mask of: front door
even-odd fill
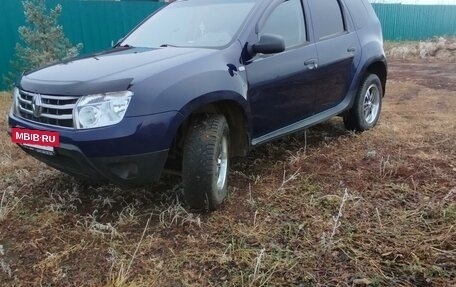
[[[275,34],[284,38],[286,45],[286,50],[282,53],[271,55],[256,55],[246,66],[249,89],[248,96],[252,114],[253,138],[257,138],[268,134],[275,130],[285,127],[312,115],[314,111],[313,107],[317,78],[316,72],[318,64],[315,44],[311,44],[308,40],[303,7],[300,0],[289,0],[276,7],[261,29],[258,37],[264,34]]]

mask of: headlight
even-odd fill
[[[90,95],[82,97],[78,102],[74,111],[75,127],[78,129],[87,129],[108,126],[119,123],[123,119],[129,104],[133,95],[133,93],[129,91],[124,91],[122,92],[116,92]]]
[[[19,90],[18,88],[14,88],[12,96],[13,103],[12,104],[12,110],[14,115],[18,115],[19,113]]]

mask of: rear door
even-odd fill
[[[339,0],[307,0],[310,10],[317,43],[318,58],[319,68],[318,67],[320,85],[318,91],[315,96],[315,110],[317,113],[328,109],[337,105],[345,98],[352,80],[361,56],[361,49],[358,37],[353,27],[343,2]]]
[[[311,24],[304,15],[304,11],[301,0],[288,0],[278,5],[268,17],[265,24],[254,38],[258,39],[262,34],[274,34],[284,38],[286,45],[286,50],[281,53],[270,55],[258,54],[245,65],[247,73],[249,88],[248,96],[252,113],[254,138],[260,137],[287,126],[312,115],[313,111],[314,96],[317,82],[316,72],[317,64],[317,54],[315,44],[310,42],[307,26]]]

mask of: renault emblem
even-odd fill
[[[40,117],[42,112],[42,105],[41,96],[40,94],[36,94],[33,98],[32,101],[32,105],[31,103],[33,115],[36,117]]]

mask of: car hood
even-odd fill
[[[20,82],[20,87],[25,90],[42,94],[65,95],[82,95],[115,91],[126,90],[136,79],[149,77],[164,70],[181,65],[199,58],[205,57],[214,52],[214,50],[197,48],[182,48],[166,47],[157,49],[143,48],[118,48],[84,57],[61,62],[31,72],[24,75]],[[143,75],[146,67],[147,75]]]

